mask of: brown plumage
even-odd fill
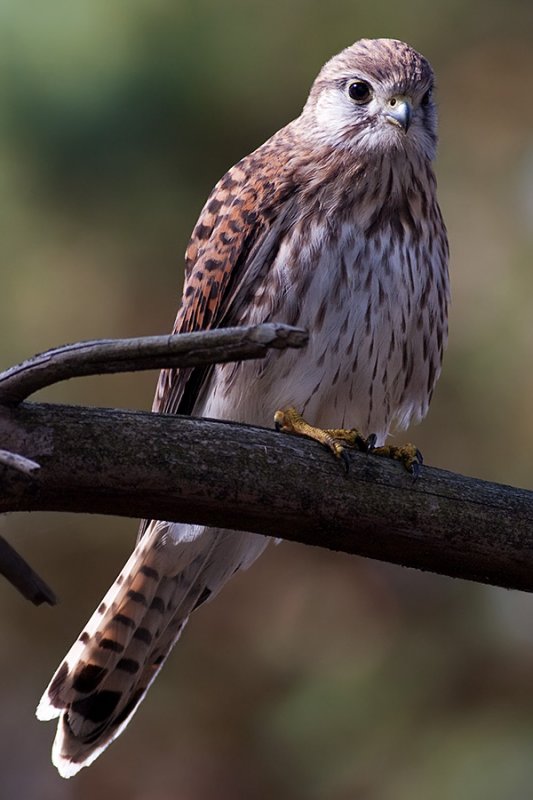
[[[180,332],[267,321],[294,323],[310,330],[310,344],[304,352],[274,351],[261,361],[161,373],[154,403],[154,411],[188,413],[269,425],[277,408],[295,406],[313,423],[324,427],[357,426],[364,434],[375,433],[381,445],[393,425],[404,426],[425,415],[440,370],[447,329],[448,279],[446,233],[436,199],[432,162],[436,145],[436,113],[432,98],[433,73],[428,62],[408,45],[394,40],[361,40],[329,61],[317,77],[301,115],[231,169],[216,185],[201,214],[187,249],[185,287],[174,330]],[[52,760],[66,778],[90,763],[124,729],[195,607],[215,595],[236,570],[252,564],[269,540],[252,534],[152,521],[141,526],[142,535],[131,558],[63,662],[41,700],[37,715],[43,719],[60,717]]]

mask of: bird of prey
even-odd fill
[[[310,337],[306,350],[271,351],[263,360],[161,372],[152,410],[270,425],[273,413],[281,430],[306,433],[330,445],[337,455],[343,448],[342,433],[323,434],[323,430],[356,426],[363,441],[372,433],[371,442],[412,469],[417,458],[413,450],[383,446],[392,426],[401,428],[425,416],[440,369],[447,334],[448,280],[448,247],[445,227],[437,202],[433,163],[437,140],[432,68],[426,58],[398,39],[360,40],[326,62],[313,84],[301,114],[229,170],[216,185],[203,208],[186,251],[184,292],[174,329],[177,333],[267,322],[282,322],[308,329]],[[51,680],[36,711],[40,720],[59,718],[52,758],[61,775],[68,778],[90,763],[124,730],[180,635],[192,611],[214,597],[237,570],[251,566],[270,540],[254,534],[152,520],[144,522],[132,555]]]

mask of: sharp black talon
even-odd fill
[[[377,436],[374,432],[367,437],[367,438],[365,442],[365,446],[366,452],[371,452],[375,449],[377,440]]]
[[[424,462],[423,456],[420,450],[418,449],[416,449],[416,458],[419,465],[422,465]]]
[[[281,432],[281,427],[282,427],[280,423],[276,421],[274,423],[275,430],[278,432]]]
[[[349,473],[350,465],[350,459],[346,450],[345,451],[344,449],[340,451],[339,455],[342,460],[344,464],[344,468],[346,473]]]
[[[418,460],[417,460],[410,466],[409,471],[413,477],[415,481],[419,478],[421,471],[421,466],[422,462]],[[418,457],[418,453],[417,451],[417,455]]]

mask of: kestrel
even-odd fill
[[[276,321],[304,327],[311,335],[306,351],[272,351],[262,360],[161,373],[153,406],[155,412],[189,414],[269,426],[276,408],[283,411],[276,417],[286,429],[302,430],[300,412],[316,427],[335,428],[353,425],[382,446],[392,426],[403,427],[425,416],[439,372],[447,333],[448,279],[448,246],[444,223],[437,202],[433,162],[437,140],[432,68],[426,59],[405,43],[395,40],[360,40],[327,62],[316,79],[301,114],[229,170],[216,185],[201,213],[186,252],[185,286],[174,329],[175,333]],[[134,552],[60,666],[41,700],[36,714],[43,720],[59,717],[52,758],[61,775],[68,778],[92,762],[127,725],[195,608],[215,596],[237,570],[247,568],[264,551],[269,539],[254,534],[158,521],[143,522]]]

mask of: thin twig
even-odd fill
[[[101,340],[78,343],[57,348],[36,356],[0,374],[0,407],[15,407],[33,392],[63,380],[80,376],[152,369],[187,367],[264,357],[270,348],[303,347],[307,341],[307,332],[284,324],[264,324],[245,328],[232,328],[180,335],[169,335],[120,340]],[[51,590],[16,551],[5,540],[0,540],[0,572],[28,598],[37,604],[42,602],[55,603],[55,597]],[[18,473],[35,478],[41,464],[19,452],[29,444],[24,441],[17,450],[0,449],[0,465]],[[4,481],[16,494],[21,492],[20,481],[14,483],[8,476]],[[0,428],[0,440],[4,445],[8,436],[6,430]]]
[[[194,333],[110,340],[99,340],[77,343],[49,350],[7,370],[0,374],[0,405],[15,406],[38,390],[63,380],[82,376],[166,368],[194,367],[210,364],[264,357],[270,348],[304,347],[308,338],[307,333],[301,329],[281,324],[269,323],[250,327],[219,329]]]
[[[44,581],[3,537],[0,537],[0,573],[26,598],[36,605],[40,605],[44,602],[54,606],[57,602],[56,595]]]
[[[40,465],[34,461],[18,454],[5,450],[0,449],[0,465],[16,470],[26,475],[31,475],[40,469]]]

